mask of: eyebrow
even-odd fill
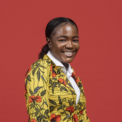
[[[68,37],[66,36],[58,36],[57,39],[61,37],[66,38]],[[79,38],[79,36],[75,36],[72,38]]]

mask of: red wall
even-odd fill
[[[74,20],[77,24],[79,28],[80,44],[80,49],[75,59],[71,64],[81,79],[84,87],[87,103],[87,113],[91,121],[92,122],[121,122],[122,106],[122,43],[122,4],[121,0],[0,0],[0,107],[0,122],[27,122],[27,114],[24,95],[24,76],[27,70],[33,62],[38,59],[38,53],[40,52],[42,45],[46,44],[45,37],[45,28],[48,21],[55,17],[59,17],[61,16],[68,17]]]

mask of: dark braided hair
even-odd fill
[[[45,34],[46,38],[49,37],[47,38],[51,38],[51,35],[53,31],[56,27],[62,23],[69,22],[75,25],[78,31],[78,28],[75,22],[72,20],[68,18],[62,17],[58,17],[56,18],[55,18],[50,21],[49,22],[46,27]],[[39,59],[42,59],[45,54],[47,54],[47,53],[50,49],[49,50],[48,44],[47,44],[43,46],[41,52],[39,54]]]

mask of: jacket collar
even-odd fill
[[[53,61],[56,66],[64,67],[64,65],[58,60],[54,57],[50,51],[48,51],[47,56]]]
[[[65,73],[66,72],[67,72],[67,75],[70,76],[72,75],[73,71],[69,63],[68,65],[68,69],[66,70],[66,69],[62,63],[54,57],[50,51],[48,51],[47,56],[53,61],[55,65],[61,67]]]

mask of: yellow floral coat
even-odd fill
[[[80,89],[81,95],[80,93],[80,98],[77,104],[78,105],[75,105],[76,101],[76,93],[67,77],[63,72],[61,68],[61,67],[55,65],[47,55],[44,55],[43,59],[40,59],[31,65],[31,66],[27,72],[25,80],[25,94],[27,111],[29,116],[29,122],[90,122],[89,119],[86,114],[86,101],[83,88],[82,83],[79,77],[76,76],[75,72],[73,72],[72,76]]]

